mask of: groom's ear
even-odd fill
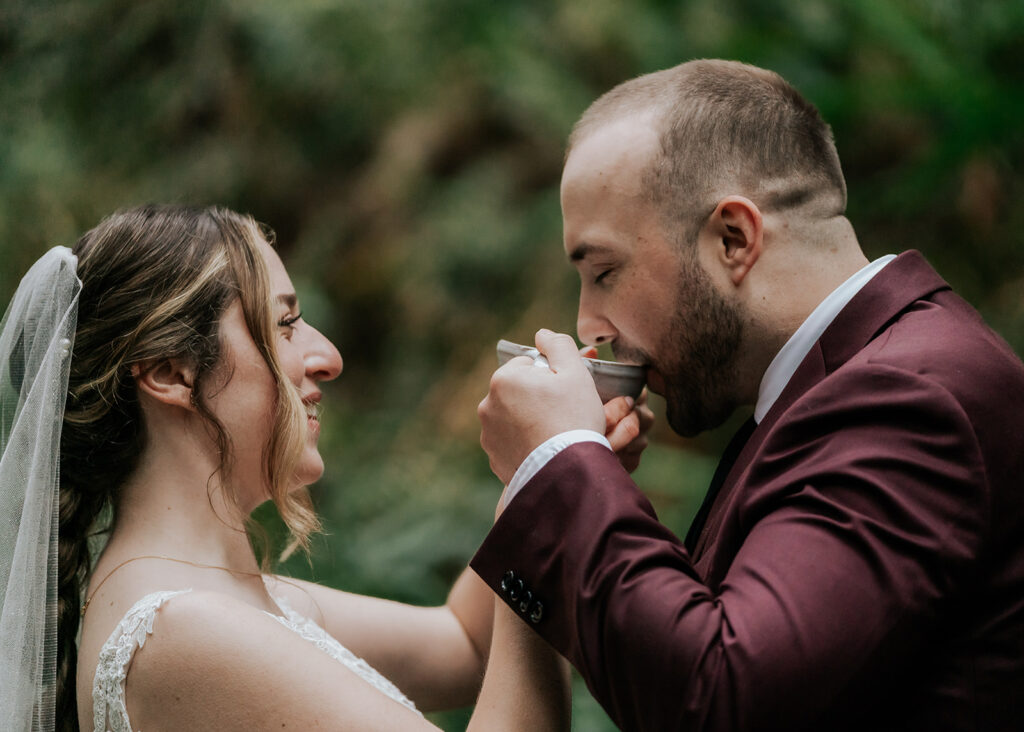
[[[715,261],[735,286],[739,286],[758,260],[764,246],[764,227],[763,216],[757,205],[747,198],[737,195],[730,195],[720,200],[705,226],[711,235],[708,240],[712,243]]]
[[[193,366],[177,358],[163,358],[133,364],[131,368],[132,375],[140,392],[163,404],[182,407],[190,410],[194,408],[192,399],[195,371]]]

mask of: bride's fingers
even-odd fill
[[[579,349],[580,356],[587,358],[597,358],[598,354],[597,348],[593,346],[584,346]]]

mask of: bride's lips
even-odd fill
[[[302,399],[306,412],[307,420],[307,424],[314,437],[319,436],[320,426],[319,418],[321,393],[317,392],[306,396]]]

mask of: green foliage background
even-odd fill
[[[151,201],[218,203],[250,213],[275,228],[308,317],[336,342],[347,362],[343,377],[327,387],[322,445],[329,471],[314,492],[328,527],[309,562],[294,559],[285,570],[344,588],[416,603],[438,603],[487,530],[499,489],[478,446],[475,406],[485,392],[499,336],[528,342],[538,326],[574,331],[576,278],[561,252],[557,191],[564,137],[587,103],[619,81],[697,56],[735,58],[778,70],[815,102],[833,126],[850,186],[849,215],[869,256],[918,247],[1020,352],[1024,352],[1024,177],[1024,4],[1016,0],[640,0],[506,0],[334,0],[105,0],[6,2],[0,5],[0,296],[6,299],[29,264],[50,245],[67,244],[114,209]],[[637,477],[667,524],[684,534],[729,428],[686,442],[659,425]],[[603,712],[577,683],[575,729],[613,729]],[[463,728],[465,711],[434,717],[446,730]],[[262,517],[273,533],[281,529],[269,513]]]

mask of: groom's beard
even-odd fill
[[[688,438],[721,425],[734,411],[739,401],[736,391],[738,378],[737,365],[743,334],[743,318],[738,306],[728,300],[715,289],[705,271],[696,263],[684,262],[676,298],[667,327],[656,351],[650,352],[617,342],[612,346],[617,360],[650,365],[663,378],[668,423],[676,433]]]

